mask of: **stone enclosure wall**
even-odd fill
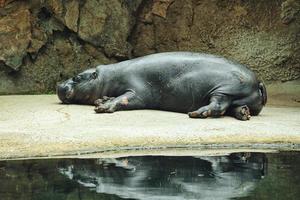
[[[257,73],[260,78],[266,82],[273,81],[287,81],[300,78],[300,0],[151,0],[28,0],[0,0],[0,94],[51,93],[55,91],[56,83],[69,77],[85,69],[101,64],[116,62],[156,52],[173,51],[193,51],[217,54],[247,65]]]

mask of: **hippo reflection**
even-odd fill
[[[212,55],[187,52],[171,52],[154,54],[130,60],[108,65],[102,65],[92,69],[87,70],[68,80],[58,85],[57,92],[59,99],[64,103],[87,104],[96,105],[95,111],[98,113],[110,113],[121,110],[144,109],[154,109],[186,113],[192,118],[219,117],[223,115],[230,115],[242,120],[248,120],[251,115],[258,115],[267,101],[267,96],[266,89],[263,83],[259,81],[254,73],[246,67],[240,64]]]
[[[93,165],[87,164],[78,166],[75,164],[60,169],[60,172],[72,180],[99,193],[112,194],[123,198],[142,199],[212,199],[226,199],[245,196],[253,189],[255,184],[265,173],[265,158],[264,154],[253,154],[248,156],[244,154],[233,154],[229,156],[215,157],[153,157],[149,156],[145,157],[132,157],[117,159],[99,159],[97,163]]]
[[[300,193],[299,187],[300,181],[300,152],[281,152],[277,153],[235,153],[227,156],[197,157],[133,157],[117,159],[43,159],[7,161],[0,161],[0,184],[0,200],[40,200],[51,199],[94,200],[123,200],[130,196],[134,197],[130,199],[225,199],[246,200],[269,199],[299,199]]]

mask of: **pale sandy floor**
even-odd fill
[[[112,114],[95,114],[92,106],[68,105],[61,105],[55,95],[39,95],[35,96],[26,95],[22,96],[0,96],[0,159],[68,155],[78,155],[105,150],[115,150],[119,151],[136,147],[179,147],[187,145],[199,146],[216,144],[215,149],[232,145],[232,147],[249,147],[249,144],[267,144],[297,147],[300,143],[300,107],[265,107],[260,116],[252,117],[250,121],[240,121],[230,117],[226,117],[215,119],[190,119],[187,115],[169,112],[148,110],[130,111],[117,112]]]

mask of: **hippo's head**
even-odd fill
[[[259,81],[258,86],[258,90],[253,94],[251,103],[249,104],[247,104],[250,110],[251,115],[255,116],[259,114],[264,106],[266,105],[267,101],[267,91],[265,86],[264,83]]]
[[[85,71],[79,74],[74,77],[69,79],[62,83],[58,84],[57,89],[57,94],[62,103],[69,104],[73,103],[84,104],[92,104],[96,100],[98,96],[97,91],[100,82],[98,69],[97,71],[96,67]]]

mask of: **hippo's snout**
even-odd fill
[[[62,103],[66,103],[66,104],[70,103],[70,99],[74,96],[74,91],[72,87],[70,85],[62,83],[63,84],[58,84],[57,87],[57,94],[59,98],[62,102]]]

